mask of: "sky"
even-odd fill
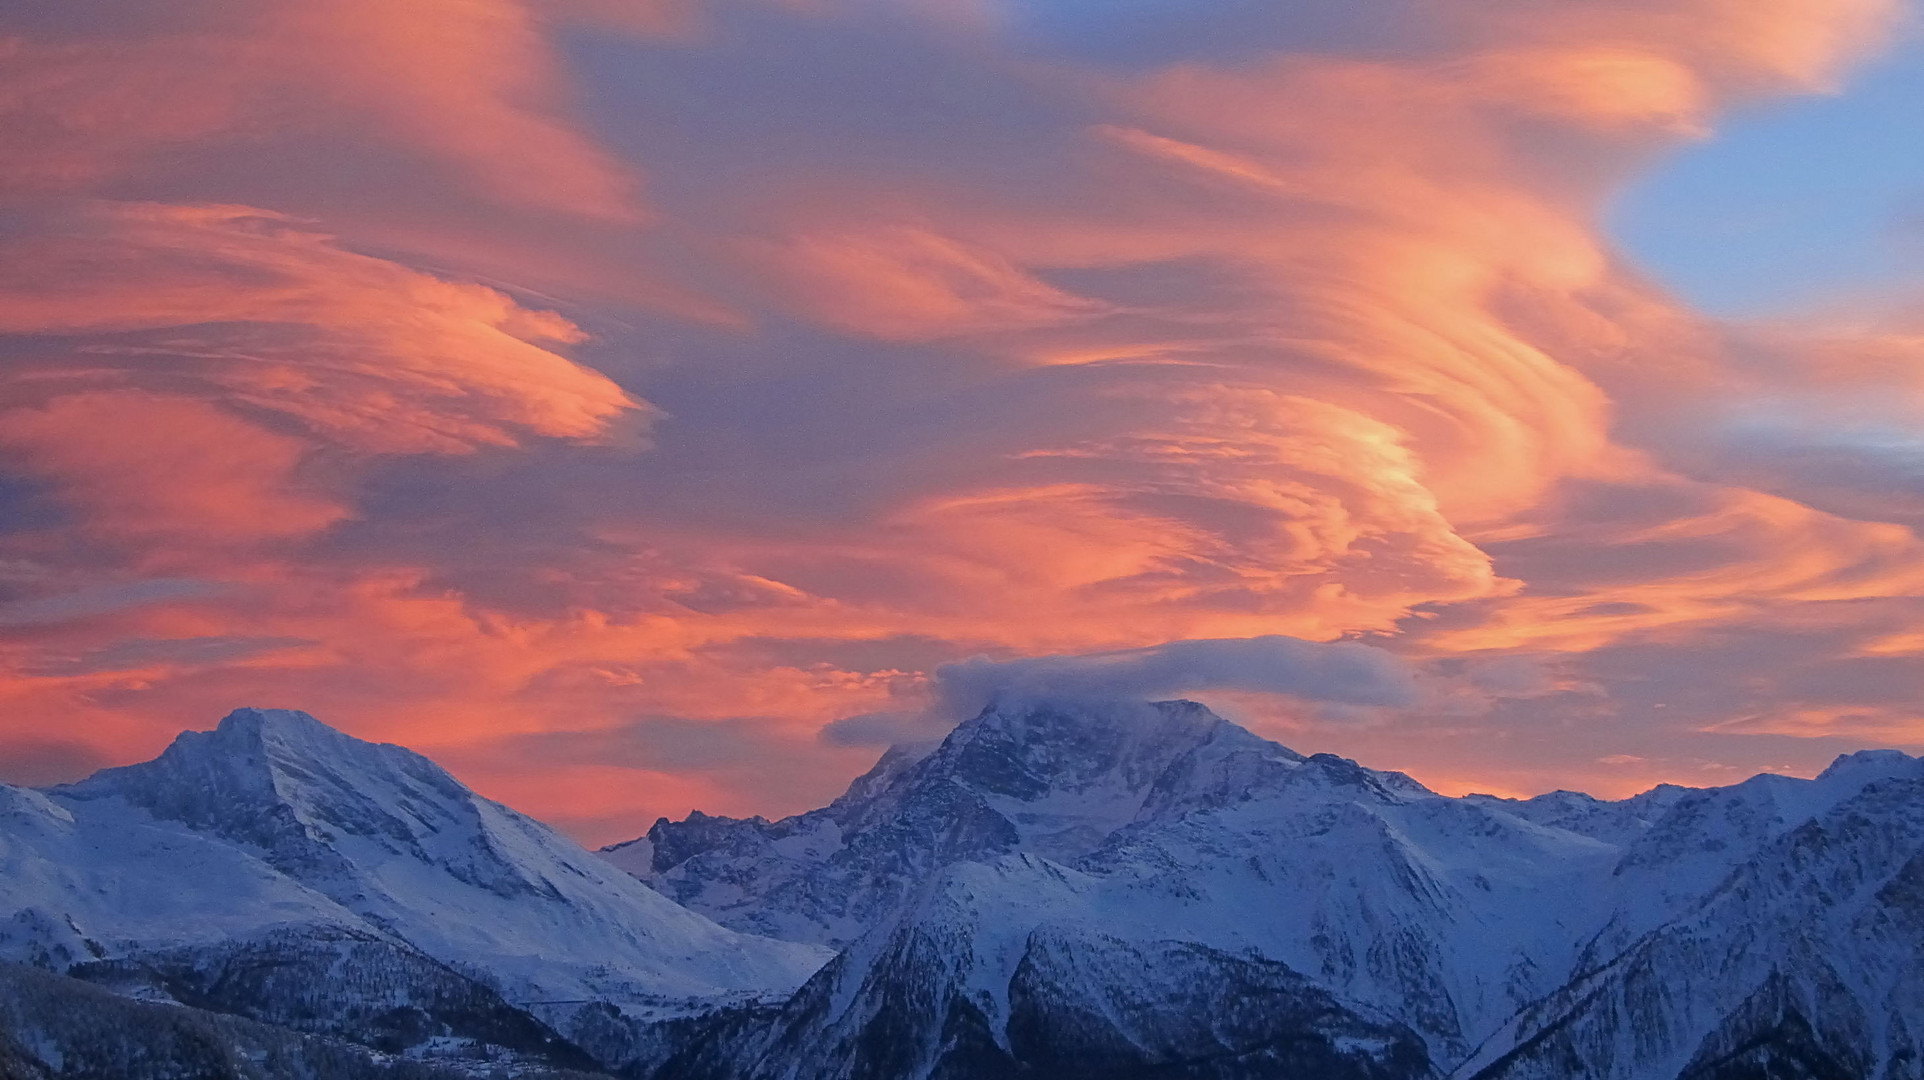
[[[142,758],[239,706],[302,708],[353,734],[424,751],[477,789],[599,844],[639,835],[658,815],[791,813],[831,799],[891,742],[931,738],[999,694],[1195,698],[1290,746],[1404,770],[1443,792],[1634,791],[1819,770],[1841,751],[1924,745],[1924,335],[1917,13],[1898,0],[1221,0],[184,0],[18,1],[0,15],[0,781],[48,785]]]
[[[1924,289],[1924,110],[1924,43],[1914,25],[1903,28],[1829,93],[1760,101],[1726,115],[1706,138],[1688,143],[1627,187],[1605,219],[1607,230],[1635,263],[1704,314],[1739,320],[1839,317],[1866,303],[1887,304]]]

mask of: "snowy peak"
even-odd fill
[[[1888,751],[1849,756],[1815,781],[1769,776],[1698,794],[1678,809],[1775,806],[1796,811],[1763,820],[1774,833],[1737,833],[1728,826],[1745,818],[1717,813],[1693,813],[1710,844],[1641,881],[1625,874],[1624,883],[1675,891],[1680,883],[1696,891],[1663,919],[1632,927],[1607,949],[1591,951],[1568,985],[1522,1009],[1451,1075],[1478,1080],[1552,1080],[1573,1074],[1572,1062],[1583,1061],[1582,1075],[1602,1080],[1684,1077],[1694,1080],[1839,1077],[1920,1077],[1916,1022],[1924,933],[1924,782],[1915,760]],[[1741,853],[1724,875],[1701,873],[1734,849]]]
[[[276,866],[325,862],[345,838],[358,838],[393,853],[446,863],[458,875],[471,876],[484,853],[469,842],[441,852],[450,834],[471,836],[482,826],[479,798],[433,762],[400,746],[368,743],[335,730],[304,712],[245,708],[232,712],[211,732],[185,732],[154,761],[105,771],[59,791],[74,800],[117,798],[165,819],[263,849]]]
[[[1057,790],[1080,790],[1106,781],[1120,787],[1144,791],[1173,760],[1213,734],[1223,722],[1205,710],[1137,704],[1101,711],[1077,705],[1024,702],[993,705],[956,729],[928,761],[924,773],[964,783],[984,794],[1033,802]]]
[[[1200,813],[1257,801],[1285,800],[1318,810],[1361,802],[1384,805],[1437,797],[1404,775],[1370,770],[1332,754],[1308,759],[1187,701],[1108,703],[1032,700],[1000,700],[959,726],[935,749],[897,748],[829,807],[775,822],[694,815],[682,822],[659,821],[645,839],[605,850],[604,856],[686,905],[736,929],[841,946],[892,916],[897,906],[948,865],[1025,853],[1073,866],[1133,834]]]
[[[245,707],[234,710],[221,720],[212,733],[184,732],[180,738],[192,742],[195,736],[209,735],[230,740],[270,745],[293,752],[326,753],[345,744],[359,742],[302,711],[297,710]]]
[[[403,747],[359,741],[299,711],[241,709],[210,731],[184,733],[154,761],[103,771],[79,784],[0,800],[0,862],[8,852],[8,837],[53,836],[63,813],[86,833],[71,842],[37,839],[11,884],[0,879],[0,916],[11,899],[51,913],[80,913],[80,922],[143,949],[175,945],[172,930],[229,920],[231,904],[258,925],[279,923],[397,940],[440,962],[479,972],[512,999],[604,1001],[659,1012],[702,1007],[717,997],[787,993],[825,960],[827,954],[811,946],[743,937],[675,904],[547,826],[474,793],[430,760]],[[148,889],[197,912],[190,920],[149,918],[150,902],[101,908],[90,874],[119,872],[119,860],[73,856],[72,851],[97,849],[103,835],[142,851],[189,853],[140,872]],[[21,883],[38,879],[32,898]]]
[[[1023,848],[1068,861],[1094,850],[1097,842],[1125,826],[1163,820],[1254,799],[1287,798],[1298,801],[1395,803],[1435,795],[1408,775],[1371,769],[1327,752],[1307,757],[1222,718],[1194,701],[1128,703],[1036,702],[996,705],[962,726],[914,772],[902,772],[908,784],[958,783],[980,793],[990,805],[1016,822],[1024,838]],[[1057,817],[1080,827],[1075,836],[1053,844],[1038,827]]]
[[[1135,761],[1164,757],[1205,740],[1232,724],[1193,701],[1091,703],[1032,699],[998,701],[958,727],[947,743],[972,743],[995,737],[1051,757],[1078,750],[1088,752],[1083,760],[1075,763],[1078,771],[1091,772],[1124,767]]]
[[[1429,1077],[1472,1056],[1479,1045],[1556,1047],[1544,1068],[1526,1053],[1504,1080],[1541,1080],[1610,1068],[1612,1080],[1731,1080],[1765,1074],[1741,1067],[1684,1068],[1700,1048],[1747,1047],[1788,1012],[1769,993],[1754,1025],[1744,1004],[1779,959],[1825,1018],[1915,1000],[1915,967],[1872,988],[1844,989],[1822,954],[1916,956],[1918,851],[1924,766],[1902,753],[1849,754],[1815,781],[1766,774],[1722,790],[1661,787],[1621,802],[1561,791],[1525,800],[1437,795],[1410,778],[1327,753],[1304,757],[1185,702],[1123,705],[1005,700],[959,726],[937,749],[889,756],[831,807],[775,823],[694,816],[651,832],[652,882],[728,925],[848,946],[785,1009],[769,1039],[729,1049],[713,1077],[840,1079],[863,1073],[966,1078],[1072,1073],[1055,1052],[1086,1056],[1101,1043],[1112,1047],[1118,1075],[1147,1075],[1176,1058],[1226,1064],[1206,1077],[1277,1075]],[[1262,1045],[1381,1050],[1362,1059],[1245,1063],[1212,994],[1227,986],[1244,1008],[1262,995]],[[1769,944],[1814,935],[1825,918],[1825,946],[1807,958]],[[1682,970],[1705,985],[1682,1000],[1657,991]],[[1622,1068],[1645,1044],[1667,1056],[1662,1068]],[[1758,969],[1712,993],[1734,955]],[[1854,1069],[1772,1075],[1919,1075]],[[1582,1026],[1581,1039],[1551,1039],[1569,1017]],[[1854,1046],[1848,1022],[1823,1037]],[[1882,972],[1889,962],[1855,959],[1853,970]],[[1606,987],[1609,1007],[1593,1008],[1592,982]],[[1848,895],[1854,904],[1832,919],[1825,905]],[[1616,1018],[1641,1012],[1633,1030],[1617,1030]]]
[[[853,780],[843,794],[833,801],[832,806],[859,805],[873,799],[891,786],[905,773],[924,760],[941,746],[939,740],[913,743],[891,745],[870,769]]]
[[[1924,760],[1893,749],[1878,749],[1840,755],[1816,779],[1819,784],[1833,784],[1859,788],[1879,780],[1894,778],[1924,778]]]
[[[1303,760],[1304,767],[1294,772],[1290,778],[1293,784],[1300,786],[1314,784],[1333,793],[1352,792],[1385,802],[1399,802],[1414,797],[1434,797],[1434,793],[1404,773],[1371,769],[1351,759],[1328,753],[1317,753]]]
[[[1002,700],[960,725],[935,747],[894,747],[829,807],[776,822],[693,815],[681,822],[659,821],[644,839],[603,851],[611,861],[724,925],[779,937],[843,945],[863,934],[931,876],[951,863],[1029,851],[1066,863],[1088,854],[1126,826],[1197,803],[1233,798],[1269,771],[1299,767],[1302,757],[1257,737],[1192,702],[1105,704]]]
[[[739,935],[677,905],[541,823],[475,794],[431,761],[404,748],[358,741],[299,711],[242,709],[210,731],[184,733],[158,758],[44,793],[0,788],[0,960],[24,960],[65,971],[105,962],[131,979],[207,997],[200,981],[214,980],[251,1008],[253,995],[298,1009],[310,1008],[310,990],[370,1015],[401,1016],[409,1039],[436,1041],[443,1019],[415,1024],[398,1007],[429,1003],[434,1016],[517,1029],[541,1046],[545,1023],[567,1038],[597,1042],[612,1067],[641,1052],[634,1039],[654,1019],[704,1012],[720,1003],[787,996],[829,957],[821,948]],[[267,973],[281,990],[248,989],[256,973]],[[236,982],[218,974],[229,967],[248,973]]]
[[[1019,701],[997,703],[961,726],[916,769],[903,775],[908,783],[922,786],[932,781],[964,784],[1000,808],[1013,802],[1101,818],[1085,824],[1108,831],[1199,797],[1229,797],[1225,785],[1239,778],[1226,764],[1237,757],[1287,768],[1305,760],[1299,754],[1262,739],[1191,701],[1106,703]]]
[[[1262,739],[1191,701],[1090,703],[1085,701],[1001,700],[956,728],[938,747],[920,758],[885,758],[860,786],[866,799],[847,798],[837,806],[844,832],[858,832],[908,820],[972,822],[967,841],[973,852],[945,843],[937,861],[1029,850],[1066,863],[1081,858],[1127,825],[1237,800],[1278,781],[1307,761],[1300,754]]]

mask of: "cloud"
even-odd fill
[[[0,730],[26,735],[56,717],[105,759],[129,760],[244,700],[281,700],[449,759],[485,790],[600,831],[687,809],[779,813],[832,796],[877,742],[938,732],[930,694],[958,711],[996,691],[1217,696],[1289,742],[1503,790],[1663,778],[1598,760],[1803,762],[1798,746],[1906,734],[1907,664],[1850,665],[1918,651],[1923,554],[1913,528],[1914,337],[1902,323],[1824,334],[1715,326],[1643,281],[1597,229],[1608,200],[1653,160],[1766,94],[1830,86],[1898,10],[1883,0],[1632,0],[1134,4],[1127,19],[1085,3],[923,5],[472,0],[123,4],[10,12],[0,78],[0,469],[36,509],[0,529]],[[1394,655],[1346,638],[1393,636]],[[1763,402],[1772,423],[1732,423]]]
[[[495,288],[443,279],[399,264],[341,249],[332,239],[271,212],[242,207],[91,203],[17,229],[0,266],[0,331],[52,337],[78,352],[28,362],[29,373],[49,389],[116,382],[168,389],[189,386],[232,403],[291,416],[316,433],[365,449],[390,452],[459,452],[480,445],[510,445],[524,434],[593,439],[638,404],[608,379],[550,350],[583,340],[583,332],[556,314],[522,306]]]
[[[1361,705],[1409,705],[1418,700],[1414,673],[1399,659],[1376,647],[1348,642],[1320,643],[1279,636],[1257,638],[1179,641],[1138,649],[1070,656],[1048,656],[995,660],[980,657],[939,667],[934,674],[941,712],[959,719],[973,715],[998,697],[1134,700],[1216,690],[1290,695],[1301,700]]]
[[[775,718],[647,716],[603,728],[517,734],[452,748],[438,759],[464,777],[506,777],[508,790],[535,790],[557,816],[601,844],[630,839],[645,832],[654,819],[647,811],[681,816],[694,809],[742,816],[768,812],[771,802],[799,809],[819,805],[834,797],[865,763],[864,757],[796,734]],[[579,789],[563,803],[540,783],[557,776],[581,778]],[[653,805],[638,810],[630,792],[635,787],[647,787]],[[787,767],[775,772],[766,767],[772,754],[782,756]]]
[[[0,449],[19,455],[24,470],[56,483],[61,501],[79,512],[84,531],[102,538],[133,542],[188,538],[204,544],[220,537],[243,542],[307,534],[342,519],[348,512],[336,502],[294,489],[288,481],[305,450],[301,441],[262,430],[197,399],[124,391],[63,396],[42,407],[0,412]]]
[[[213,636],[181,639],[128,639],[75,656],[46,658],[28,674],[42,676],[89,675],[106,672],[222,666],[283,650],[314,646],[316,642],[295,638],[258,638]],[[0,622],[4,622],[4,611],[0,609]]]
[[[512,753],[542,762],[573,765],[594,764],[672,772],[702,772],[729,769],[761,760],[779,723],[766,719],[733,717],[710,719],[657,716],[634,720],[620,726],[603,730],[535,733],[513,737],[506,746]]]
[[[12,389],[0,411],[0,447],[16,472],[47,483],[47,499],[76,511],[75,529],[118,544],[220,545],[231,567],[233,546],[312,535],[352,516],[338,479],[353,472],[335,460],[336,484],[315,483],[312,464],[320,454],[467,453],[544,437],[600,442],[637,435],[648,410],[610,380],[553,350],[584,339],[572,323],[485,286],[449,280],[343,248],[277,214],[240,207],[92,202],[64,207],[17,228],[0,265],[0,329],[34,345],[0,362]]]
[[[1722,381],[1688,390],[1661,406],[1639,410],[1640,435],[1693,477],[1768,491],[1844,517],[1911,525],[1920,521],[1920,476],[1924,476],[1924,381],[1917,377],[1915,358],[1924,340],[1924,324],[1916,308],[1879,299],[1829,318],[1734,328],[1724,339],[1729,372]]]
[[[0,626],[29,626],[62,622],[118,612],[136,606],[218,595],[223,590],[215,583],[186,579],[152,579],[148,580],[98,586],[70,593],[52,595],[0,604]]]
[[[832,324],[857,332],[895,341],[1044,326],[1099,314],[1104,305],[1065,293],[1032,276],[993,251],[977,249],[931,231],[904,224],[885,224],[862,231],[787,236],[768,261],[798,302]]]
[[[112,763],[112,759],[98,749],[83,743],[65,740],[29,737],[0,738],[0,782],[31,787],[40,787],[79,780]]]
[[[200,0],[185,0],[160,14],[126,2],[102,5],[86,19],[20,20],[26,33],[3,41],[10,73],[0,84],[0,159],[16,184],[65,192],[134,168],[158,151],[213,141],[245,141],[290,126],[315,139],[340,131],[374,137],[445,164],[461,179],[500,201],[616,221],[637,219],[633,177],[563,118],[564,80],[536,10],[518,0],[427,0],[402,7],[364,0],[317,0],[256,5],[243,12]]]

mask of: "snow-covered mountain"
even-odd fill
[[[990,709],[936,746],[894,748],[829,807],[775,822],[722,818],[697,813],[682,822],[659,821],[644,838],[606,849],[601,854],[674,898],[730,927],[788,939],[845,946],[892,915],[916,885],[948,864],[1028,851],[1067,865],[1092,852],[1119,830],[1140,820],[1180,817],[1187,808],[1225,799],[1256,776],[1290,769],[1304,759],[1187,701],[1078,707]]]
[[[1619,867],[1620,900],[1608,926],[1587,948],[1574,979],[1507,1022],[1457,1072],[1478,1080],[1548,1080],[1572,1075],[1570,1062],[1585,1062],[1584,1075],[1611,1080],[1648,1077],[1916,1077],[1924,1074],[1924,762],[1888,751],[1843,757],[1813,783],[1764,775],[1732,788],[1692,793],[1634,844]],[[1705,881],[1709,887],[1686,901],[1678,898]]]
[[[1526,801],[1441,797],[1409,779],[1324,754],[1304,758],[1184,702],[1128,707],[1010,703],[990,708],[931,750],[892,754],[828,808],[777,822],[700,817],[657,824],[644,839],[603,853],[723,924],[848,946],[778,1013],[718,1031],[672,1075],[715,1077],[1294,1076],[1681,1077],[1796,1076],[1919,1076],[1914,1040],[1924,984],[1914,893],[1903,881],[1924,851],[1919,761],[1894,752],[1848,756],[1814,782],[1770,776],[1710,792],[1667,787],[1615,804],[1564,791]],[[1859,1046],[1844,1072],[1745,1071],[1756,1030],[1808,1021],[1823,1046]],[[1875,837],[1843,855],[1845,822],[1868,822]],[[1650,989],[1703,983],[1687,1007]],[[1819,955],[1846,956],[1845,972],[1815,964]],[[1817,871],[1817,853],[1849,864]]]
[[[204,1005],[280,1022],[310,1016],[310,1028],[411,1044],[441,1037],[573,1058],[556,1034],[581,1042],[583,1024],[637,1023],[790,992],[829,957],[824,948],[736,934],[666,899],[548,827],[471,792],[430,761],[401,747],[362,743],[297,712],[242,709],[209,732],[186,732],[155,761],[101,772],[81,783],[44,792],[0,786],[0,958],[71,972],[148,997]]]
[[[422,756],[349,738],[300,713],[239,710],[211,732],[185,734],[158,759],[48,791],[0,787],[0,1077],[149,1075],[264,1078],[620,1075],[635,1080],[1119,1080],[1146,1076],[1207,1080],[1924,1080],[1924,762],[1893,751],[1847,755],[1814,781],[1766,775],[1722,789],[1662,788],[1616,803],[1564,791],[1528,800],[1440,796],[1404,775],[1280,747],[1189,703],[1124,704],[1007,702],[992,706],[935,745],[894,749],[831,806],[776,822],[695,815],[593,856],[541,824],[473,794]]]

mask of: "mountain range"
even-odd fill
[[[830,806],[777,821],[690,815],[598,853],[469,790],[419,754],[352,739],[299,712],[239,709],[212,731],[184,733],[160,758],[45,791],[0,786],[0,1077],[628,1076],[637,1080],[1124,1078],[1800,1080],[1924,1078],[1924,760],[1887,750],[1844,756],[1813,780],[1765,774],[1726,788],[1661,787],[1619,802],[1564,791],[1527,800],[1437,795],[1409,777],[1326,754],[1301,755],[1191,704],[1003,700],[932,745],[895,747]]]

